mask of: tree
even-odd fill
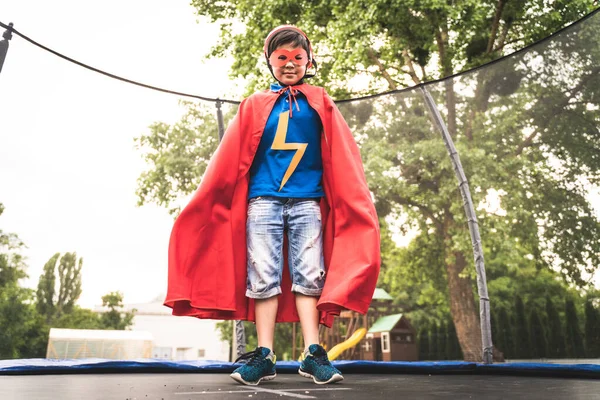
[[[529,325],[527,320],[523,302],[520,296],[517,296],[515,300],[515,305],[516,321],[515,332],[516,352],[515,357],[526,359],[531,358],[531,349],[530,336],[528,327]]]
[[[504,343],[504,347],[500,349],[504,354],[505,357],[514,357],[516,351],[515,348],[515,332],[514,325],[506,308],[502,308],[500,312],[500,319],[502,326],[502,334]]]
[[[600,312],[594,306],[590,298],[585,304],[585,337],[586,357],[595,358],[600,357]]]
[[[0,359],[41,357],[45,356],[48,333],[48,329],[32,304],[33,294],[31,290],[24,289],[15,285],[11,285],[0,288],[0,328]]]
[[[548,353],[548,346],[547,342],[545,329],[537,309],[532,307],[531,309],[529,321],[530,323],[529,327],[531,348],[531,354],[532,358],[546,358]]]
[[[431,324],[429,332],[429,341],[430,351],[428,359],[433,360],[438,360],[440,359],[439,355],[440,351],[439,347],[439,328],[436,322]]]
[[[447,329],[446,324],[443,320],[440,324],[438,331],[438,358],[436,359],[443,360],[448,360],[446,352],[448,338],[447,335]]]
[[[108,308],[108,311],[101,314],[100,320],[104,329],[124,330],[130,327],[133,323],[133,319],[135,315],[135,310],[128,312],[123,311],[123,295],[119,292],[110,292],[102,297],[102,306]]]
[[[51,257],[44,267],[44,271],[39,280],[37,292],[37,307],[39,312],[46,317],[46,320],[49,324],[63,315],[71,312],[81,294],[81,273],[83,261],[81,258],[77,259],[76,253],[67,253],[61,256],[59,252]],[[56,281],[56,274],[58,271],[58,285]]]
[[[148,203],[154,203],[167,208],[171,214],[176,215],[181,211],[177,201],[182,196],[191,193],[197,188],[211,156],[217,148],[218,142],[218,128],[214,110],[208,107],[187,102],[181,102],[183,106],[188,107],[186,113],[179,122],[172,126],[161,122],[155,122],[150,127],[150,133],[136,139],[136,147],[143,152],[143,158],[149,166],[148,170],[142,173],[138,179],[138,188],[136,192],[139,206]],[[226,121],[233,117],[233,113],[225,113]]]
[[[550,270],[553,265],[561,265],[561,274],[576,285],[584,286],[581,270],[593,270],[600,262],[597,250],[600,226],[586,197],[586,182],[598,182],[600,169],[597,116],[598,40],[595,30],[582,28],[546,46],[541,45],[526,55],[503,61],[502,67],[490,68],[430,86],[430,91],[444,114],[449,131],[455,140],[477,203],[485,201],[488,193],[508,193],[501,197],[503,214],[484,209],[479,224],[486,233],[484,246],[514,269],[524,267]],[[263,39],[273,27],[282,23],[301,24],[313,40],[320,65],[318,79],[336,98],[400,88],[436,78],[442,78],[499,57],[544,37],[594,9],[593,0],[557,1],[552,0],[428,2],[381,0],[367,2],[352,0],[342,6],[330,0],[297,3],[193,0],[199,15],[206,15],[221,25],[222,38],[211,54],[235,56],[231,74],[249,79],[248,92],[263,86],[271,78],[262,63],[261,50]],[[469,236],[453,171],[438,132],[433,129],[419,93],[415,92],[340,106],[359,140],[367,174],[380,218],[406,216],[405,228],[416,228],[439,261],[428,266],[430,273],[438,277],[423,286],[433,287],[445,280],[447,290],[439,292],[451,313],[465,359],[481,361],[481,337],[478,313],[473,294],[473,268]],[[141,201],[159,201],[187,194],[185,170],[169,161],[170,148],[158,149],[155,180],[158,196]],[[366,87],[355,91],[349,81],[364,77]],[[245,23],[245,32],[234,33],[231,19]],[[190,140],[180,147],[189,150],[198,143]],[[196,117],[195,124],[209,113]],[[193,122],[182,121],[187,128]],[[182,176],[181,191],[177,183]]]
[[[82,308],[76,305],[69,313],[65,313],[63,314],[52,322],[52,327],[58,328],[77,329],[110,329],[111,327],[105,326],[99,314],[89,309]]]
[[[501,325],[499,313],[497,309],[491,310],[491,317],[490,315],[491,322],[492,340],[494,347],[494,349],[502,351],[505,347],[505,339],[503,333],[504,327]]]
[[[546,313],[548,320],[548,355],[552,358],[564,358],[566,355],[564,330],[558,313],[551,298],[548,296],[546,299]]]
[[[48,329],[33,305],[33,291],[20,287],[19,280],[28,277],[25,271],[26,267],[23,257],[18,253],[24,245],[16,235],[0,231],[0,359],[13,358],[43,357],[45,352]],[[5,209],[0,202],[0,216]]]
[[[418,338],[419,354],[419,360],[423,361],[424,360],[430,360],[430,351],[429,330],[426,328],[422,328],[419,332]]]
[[[599,319],[600,313],[594,307],[594,305],[591,300],[585,301],[585,351],[586,357],[600,357],[600,323]]]
[[[452,360],[459,360],[463,359],[461,351],[460,346],[454,325],[451,319],[447,324],[448,329],[447,340],[447,352],[446,350],[447,358],[445,359]]]
[[[26,277],[25,266],[22,256],[17,251],[24,246],[20,239],[15,235],[10,233],[6,233],[0,230],[0,250],[2,251],[0,254],[0,288],[17,284],[19,280]],[[2,203],[0,203],[0,217],[4,211],[4,207]]]
[[[566,353],[568,357],[577,358],[581,358],[585,356],[583,338],[574,301],[568,298],[565,302],[565,310],[566,322],[565,326],[566,336],[565,334],[566,342]]]

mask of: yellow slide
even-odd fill
[[[343,342],[336,345],[327,352],[329,360],[334,360],[342,354],[346,350],[351,348],[355,346],[362,340],[365,335],[367,331],[365,328],[360,328],[353,333],[350,338]]]

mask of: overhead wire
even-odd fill
[[[375,98],[381,96],[400,93],[414,90],[419,87],[431,85],[461,76],[484,68],[519,54],[525,52],[532,47],[549,40],[572,26],[581,22],[600,12],[599,7],[573,23],[566,26],[548,36],[530,44],[512,53],[503,56],[478,66],[449,76],[434,80],[427,81],[410,87],[382,92],[380,93],[362,96],[354,98],[335,100],[335,103],[342,103]],[[208,97],[177,91],[142,83],[107,72],[91,66],[62,54],[43,45],[21,33],[12,26],[8,26],[0,21],[0,27],[6,29],[25,40],[36,46],[57,56],[82,67],[112,78],[128,83],[142,87],[166,93],[198,99],[204,101],[217,103],[217,106],[222,103],[226,103],[235,105],[239,105],[240,101]]]
[[[91,66],[60,53],[43,45],[23,34],[13,27],[10,27],[0,21],[0,27],[10,30],[14,34],[34,45],[59,57],[82,67],[112,78],[118,80],[135,85],[146,88],[166,93],[187,97],[194,98],[208,102],[227,103],[237,105],[241,103],[238,101],[216,98],[212,98],[163,88],[139,82],[113,74]]]

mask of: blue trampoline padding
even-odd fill
[[[560,364],[538,363],[499,363],[487,365],[482,364],[477,366],[478,370],[483,373],[500,374],[498,373],[513,374],[529,374],[533,375],[541,373],[545,375],[558,376],[586,376],[600,379],[600,364]]]
[[[447,373],[528,375],[570,377],[574,376],[600,378],[600,365],[588,364],[509,363],[504,363],[487,365],[476,363],[458,361],[386,362],[364,361],[336,361],[332,363],[344,373],[389,373],[442,374]],[[82,373],[173,372],[194,372],[229,373],[238,366],[228,362],[214,361],[181,361],[177,362],[153,359],[124,360],[126,361],[100,359],[55,360],[47,359],[18,359],[14,360],[0,360],[0,375],[23,374]],[[294,361],[278,361],[276,371],[293,373],[297,372],[300,364]]]

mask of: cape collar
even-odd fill
[[[284,95],[287,93],[289,104],[290,105],[289,112],[290,118],[294,117],[293,116],[293,107],[292,100],[295,105],[297,111],[301,111],[300,110],[296,97],[296,96],[301,90],[304,84],[289,86],[282,86],[276,82],[271,85],[271,91],[280,95]]]

